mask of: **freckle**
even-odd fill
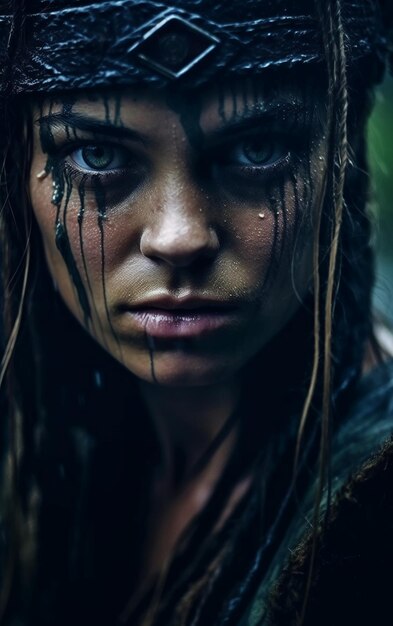
[[[259,213],[259,218],[264,219],[265,218],[265,214],[263,213]]]
[[[36,175],[36,177],[38,180],[42,180],[48,176],[49,172],[48,172],[44,169]]]

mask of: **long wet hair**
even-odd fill
[[[12,29],[7,49],[6,82],[9,87],[2,96],[0,233],[3,274],[3,356],[1,374],[1,417],[0,428],[1,510],[0,557],[1,561],[0,618],[5,625],[28,614],[31,624],[127,623],[192,625],[235,624],[277,549],[289,519],[296,514],[296,495],[306,487],[310,463],[318,463],[319,477],[315,498],[315,523],[317,527],[322,496],[329,483],[329,444],[334,424],[350,402],[361,371],[365,347],[372,337],[371,300],[373,261],[370,245],[370,222],[367,214],[368,180],[364,131],[372,96],[360,76],[348,76],[340,0],[315,0],[325,47],[328,102],[326,169],[314,239],[314,284],[310,301],[248,367],[242,406],[239,440],[210,501],[186,531],[157,585],[139,600],[128,601],[143,563],[146,520],[149,514],[150,488],[162,461],[156,436],[128,372],[102,351],[65,309],[48,274],[37,225],[33,218],[28,189],[32,144],[24,102],[12,96],[12,75],[23,47],[25,1],[12,2]],[[251,472],[252,486],[223,525],[218,524],[236,483]],[[267,421],[258,415],[261,380],[264,391],[263,403],[271,415]],[[279,403],[275,392],[277,379],[285,393]],[[381,70],[370,63],[370,72]]]

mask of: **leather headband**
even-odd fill
[[[106,86],[117,86],[143,82],[162,86],[172,81],[187,86],[196,86],[220,77],[241,76],[257,73],[272,66],[289,68],[321,62],[324,58],[320,28],[311,0],[174,0],[170,3],[141,0],[116,0],[90,3],[86,0],[34,0],[28,3],[30,12],[26,17],[12,72],[7,74],[13,93],[34,93]],[[380,15],[375,0],[344,1],[344,21],[350,65],[356,73],[360,61],[370,60],[380,67],[387,52]],[[0,68],[7,67],[6,52],[11,23],[10,15],[0,15]],[[5,74],[0,72],[0,91],[4,90]],[[370,72],[369,83],[376,79]]]

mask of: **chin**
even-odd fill
[[[223,382],[233,376],[233,370],[228,367],[228,360],[221,362],[207,358],[198,358],[180,353],[174,354],[162,354],[152,358],[148,355],[143,359],[139,360],[138,364],[129,362],[125,359],[123,363],[127,368],[131,372],[139,379],[148,382],[174,388],[183,387],[194,387],[212,385]]]

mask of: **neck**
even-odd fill
[[[184,473],[191,469],[203,455],[235,409],[239,399],[240,386],[238,382],[231,380],[224,383],[205,387],[181,388],[169,388],[149,383],[141,383],[141,392],[149,412],[153,419],[162,442],[162,447],[166,464],[173,469],[173,461],[176,454],[180,452],[185,461]],[[230,437],[232,444],[228,450],[228,445],[222,446],[222,454],[228,455],[233,444],[233,437]]]

